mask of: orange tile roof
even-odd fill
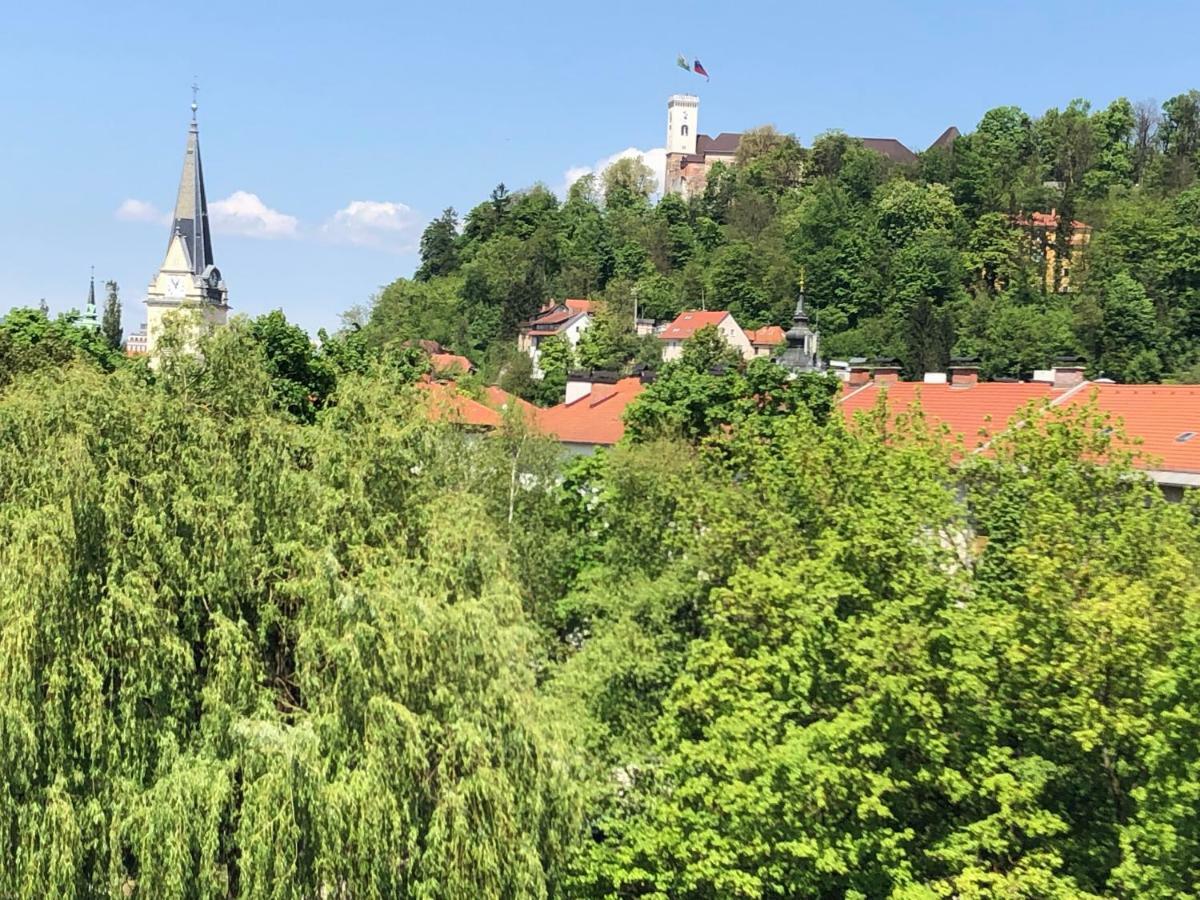
[[[989,439],[979,434],[983,431],[992,436],[1005,429],[1015,414],[1031,400],[1053,398],[1062,394],[1047,383],[1021,383],[983,382],[967,387],[916,382],[896,382],[884,384],[870,382],[861,386],[845,386],[839,405],[848,420],[852,421],[855,414],[872,409],[882,393],[886,392],[886,403],[890,417],[902,413],[919,400],[920,407],[927,420],[934,425],[945,424],[954,438],[962,437],[964,449],[970,450],[981,446]]]
[[[1200,385],[1124,385],[1088,382],[1074,390],[1055,389],[1049,383],[979,383],[969,387],[903,382],[882,385],[872,382],[862,386],[845,386],[839,405],[847,419],[872,408],[884,390],[890,416],[901,413],[919,399],[922,411],[933,424],[945,424],[953,436],[961,438],[967,451],[982,446],[988,439],[979,435],[981,431],[992,437],[1005,429],[1029,401],[1043,399],[1066,406],[1086,403],[1094,399],[1099,410],[1119,419],[1126,434],[1148,458],[1137,462],[1140,467],[1179,472],[1200,473]],[[1178,439],[1189,431],[1196,436],[1182,440]]]
[[[437,421],[443,421],[476,427],[492,428],[501,425],[501,417],[496,411],[457,391],[453,382],[445,383],[422,380],[416,384],[429,395],[429,409],[431,418]]]
[[[626,408],[643,390],[644,386],[639,377],[627,377],[612,385],[594,384],[590,394],[569,403],[560,404],[540,411],[538,421],[543,431],[566,443],[609,445],[617,443],[624,434],[623,414]]]
[[[1200,473],[1200,385],[1125,385],[1101,383],[1092,383],[1070,397],[1064,404],[1083,404],[1095,397],[1098,408],[1120,420],[1124,431],[1130,438],[1140,439],[1141,443],[1136,449],[1152,458],[1138,463],[1143,467],[1170,471]],[[1189,432],[1195,433],[1193,437],[1180,441],[1180,437]]]
[[[592,312],[594,307],[593,301],[582,299],[567,299],[562,302],[568,309],[575,313],[584,312]]]
[[[750,329],[745,332],[752,344],[762,346],[775,346],[784,342],[785,338],[784,330],[780,326],[770,325],[757,329]]]
[[[683,340],[689,338],[698,330],[709,325],[718,325],[730,314],[726,311],[713,311],[687,310],[680,313],[677,317],[659,336],[662,340]]]
[[[429,355],[434,372],[449,374],[457,371],[463,374],[469,373],[473,368],[469,359],[464,356],[448,353],[436,352]]]
[[[507,392],[495,385],[491,385],[484,388],[485,397],[484,402],[493,409],[502,413],[510,407],[515,406],[523,410],[526,415],[536,419],[540,411],[538,407],[521,398]]]
[[[1022,226],[1044,227],[1050,229],[1057,228],[1060,218],[1055,209],[1049,213],[1037,212],[1031,213],[1028,218],[1019,214],[1015,219],[1015,223]],[[1090,230],[1090,226],[1086,223],[1076,220],[1072,220],[1072,229],[1076,231],[1086,229]]]

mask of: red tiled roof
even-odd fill
[[[418,387],[429,395],[429,406],[430,416],[436,421],[443,421],[476,427],[494,428],[500,425],[501,417],[497,412],[459,392],[453,382],[442,383],[425,380],[417,382]]]
[[[626,408],[641,392],[644,387],[639,377],[627,377],[612,385],[595,384],[589,394],[574,401],[541,410],[538,417],[539,424],[543,431],[566,443],[609,445],[617,443],[624,434],[623,414]]]
[[[839,405],[847,419],[872,408],[884,390],[890,416],[904,412],[917,400],[927,420],[936,425],[945,424],[954,438],[961,437],[965,450],[974,450],[1005,429],[1029,401],[1043,399],[1062,405],[1084,404],[1094,399],[1099,410],[1120,420],[1123,432],[1137,445],[1133,448],[1150,458],[1138,461],[1139,467],[1200,474],[1200,385],[1128,385],[1085,383],[1076,390],[1056,389],[1048,383],[979,383],[968,387],[904,382],[885,384],[870,382],[863,386],[845,386]],[[1191,439],[1178,440],[1189,431],[1196,434]]]
[[[753,345],[762,346],[775,346],[784,342],[785,338],[784,330],[780,326],[770,325],[757,329],[750,329],[745,332],[747,336]]]
[[[472,370],[472,363],[464,356],[447,353],[436,352],[429,355],[434,371],[443,374],[450,374],[456,372],[467,374]]]
[[[1014,219],[1015,224],[1022,226],[1028,226],[1055,229],[1059,223],[1059,216],[1055,209],[1049,213],[1033,212],[1027,217],[1023,215],[1017,215]],[[1085,229],[1090,230],[1090,226],[1086,223],[1076,220],[1072,220],[1072,228],[1077,231]]]
[[[688,310],[680,313],[674,321],[668,325],[659,336],[663,340],[681,340],[689,338],[699,329],[709,325],[717,325],[730,314],[726,311],[710,311]]]
[[[1138,463],[1143,467],[1182,472],[1200,473],[1200,385],[1128,385],[1092,383],[1066,400],[1064,404],[1083,404],[1095,397],[1099,409],[1121,420],[1124,432],[1131,438],[1140,439],[1141,443],[1136,449],[1152,458]],[[1189,431],[1195,436],[1182,441],[1178,439]]]
[[[889,415],[894,416],[904,412],[918,400],[922,411],[928,421],[935,426],[945,424],[954,438],[962,437],[964,449],[971,450],[983,445],[989,439],[980,435],[983,430],[990,437],[1004,430],[1013,416],[1032,400],[1062,395],[1046,383],[1020,383],[982,382],[968,387],[914,382],[896,382],[884,384],[870,382],[862,386],[845,385],[840,407],[848,420],[852,420],[855,414],[872,409],[884,390]]]
[[[507,392],[495,385],[491,385],[484,388],[485,403],[494,410],[502,413],[508,408],[515,406],[521,409],[529,416],[536,417],[540,411],[538,407],[521,398]]]
[[[593,301],[581,299],[568,299],[560,302],[554,302],[542,308],[536,317],[525,323],[522,327],[532,333],[544,333],[549,334],[556,333],[569,321],[581,313],[589,313],[593,311]]]

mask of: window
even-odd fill
[[[687,136],[689,132],[688,125],[684,123],[681,127],[681,136]]]
[[[1176,442],[1184,443],[1190,440],[1196,436],[1196,432],[1192,431],[1184,431],[1175,438]]]

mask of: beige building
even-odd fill
[[[214,263],[196,121],[196,104],[193,103],[184,161],[168,246],[163,263],[151,281],[146,295],[147,322],[145,344],[146,352],[153,357],[165,326],[166,318],[182,310],[193,310],[201,326],[213,327],[225,323],[228,314],[227,289],[220,272]]]
[[[682,354],[683,343],[703,327],[715,326],[721,337],[745,359],[753,359],[757,354],[751,340],[728,311],[685,310],[660,333],[659,337],[663,342],[663,361],[668,362],[679,359]]]

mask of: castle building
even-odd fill
[[[735,162],[743,133],[720,132],[715,138],[699,132],[699,97],[688,94],[675,94],[668,99],[668,107],[664,192],[689,197],[704,192],[710,169],[719,162],[729,165]],[[867,149],[874,151],[897,166],[915,166],[918,160],[917,154],[895,138],[855,138]],[[959,135],[958,129],[952,126],[944,131],[929,149],[949,150]]]
[[[214,326],[225,324],[229,310],[226,285],[214,262],[199,144],[196,116],[197,104],[193,102],[184,160],[168,245],[163,263],[150,283],[145,301],[147,311],[146,350],[153,358],[159,340],[163,333],[165,316],[183,309],[199,312],[201,325]]]
[[[730,164],[734,161],[741,138],[741,133],[721,133],[715,138],[699,133],[699,98],[693,95],[677,94],[668,99],[668,120],[666,150],[665,192],[679,194],[685,197],[703,192],[709,170],[718,162]]]

